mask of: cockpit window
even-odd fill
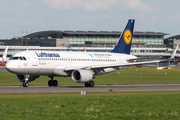
[[[11,57],[10,60],[26,60],[26,58],[25,57],[21,57],[15,56],[17,57]]]
[[[18,58],[21,60],[23,60],[23,58],[21,57]]]
[[[13,60],[18,60],[18,57],[13,57]]]
[[[12,57],[11,56],[9,60],[12,60],[14,58]]]

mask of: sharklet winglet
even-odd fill
[[[174,51],[172,55],[169,59],[174,59],[176,53],[178,49],[179,45],[177,45],[175,50]]]

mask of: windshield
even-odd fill
[[[18,57],[20,56],[14,56],[16,57],[12,57],[8,60],[26,60],[26,58],[22,56]]]

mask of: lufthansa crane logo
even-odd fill
[[[24,62],[24,67],[28,66],[27,65],[27,62]]]
[[[129,45],[131,43],[132,37],[131,31],[128,29],[126,29],[124,33],[124,40],[127,45]]]

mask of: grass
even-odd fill
[[[109,84],[180,84],[179,76],[180,72],[180,68],[174,68],[170,70],[164,69],[166,70],[158,70],[155,68],[140,68],[136,69],[125,69],[114,72],[108,75],[108,74],[103,76],[97,77],[101,79],[97,79],[98,84],[108,83]],[[119,71],[119,75],[118,73]]]
[[[164,69],[166,70],[158,70],[155,68],[125,68],[127,69],[120,70],[107,74],[101,76],[97,76],[94,80],[96,85],[104,85],[123,84],[180,84],[179,76],[180,72],[180,68],[174,68],[170,70]],[[0,77],[1,75],[0,82],[0,86],[16,85],[20,86],[23,84],[17,80],[16,75],[8,72],[0,72]],[[70,78],[72,77],[55,77],[54,79],[58,80],[60,86],[61,85],[82,85],[82,83],[76,83]],[[49,78],[45,76],[41,76],[34,81],[30,82],[30,85],[47,85]]]
[[[0,119],[6,120],[13,119],[22,120],[27,119],[31,120],[34,119],[38,120],[43,119],[47,119],[51,120],[62,119],[66,120],[68,119],[72,120],[79,119],[123,119],[130,120],[151,119],[155,120],[155,119],[159,120],[160,119],[164,120],[171,119],[180,119],[180,92],[135,92],[133,93],[89,93],[86,95],[80,95],[80,93],[71,93],[49,94],[0,94]]]
[[[35,120],[47,119],[51,120],[68,119],[72,120],[79,119],[124,119],[128,120],[153,119],[161,120],[172,119],[180,119],[180,92],[144,92],[122,93],[116,93],[112,92],[110,93],[87,93],[87,95],[80,95],[80,93],[70,93],[48,94],[0,94],[0,119],[6,120],[15,119],[19,120],[30,119],[28,120],[37,119]],[[125,69],[101,76],[97,76],[94,80],[96,85],[99,84],[99,85],[126,84],[180,84],[179,76],[180,72],[180,68],[174,68],[171,70],[158,70],[155,68],[138,68],[130,69]],[[21,85],[22,83],[17,80],[15,75],[8,72],[0,72],[0,85]],[[79,85],[70,78],[56,77],[60,85]],[[46,85],[49,79],[45,76],[41,76],[41,77],[30,83],[30,85]]]

